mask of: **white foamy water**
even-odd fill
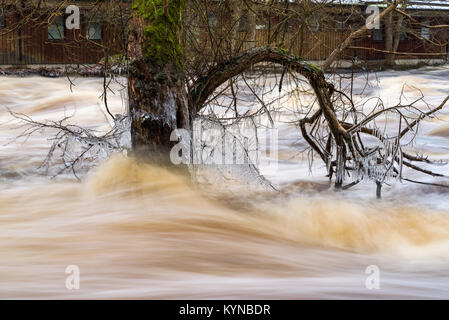
[[[179,298],[255,298],[449,298],[449,223],[448,192],[444,189],[398,182],[384,188],[384,200],[375,200],[375,185],[363,183],[345,192],[334,193],[324,175],[326,169],[317,160],[314,173],[310,176],[307,161],[296,152],[304,143],[297,128],[285,124],[280,127],[279,171],[269,177],[283,193],[258,192],[232,199],[209,199],[174,173],[117,155],[93,170],[79,182],[69,175],[54,179],[43,176],[39,168],[49,148],[52,131],[39,132],[27,140],[10,141],[22,131],[4,107],[26,114],[37,120],[58,120],[65,115],[74,115],[71,122],[101,131],[109,130],[110,126],[101,103],[102,79],[77,79],[71,93],[67,79],[0,77],[0,298]],[[386,103],[395,103],[403,84],[419,87],[430,104],[437,105],[448,93],[448,68],[440,67],[407,72],[384,72],[377,75],[380,82],[376,85],[374,76],[364,93],[381,96]],[[425,152],[439,159],[449,159],[449,108],[445,108],[436,119],[426,121],[414,149]],[[79,290],[66,290],[67,265],[78,265],[81,273]],[[380,270],[380,290],[366,289],[366,267],[376,265]],[[124,112],[120,96],[110,94],[109,103],[113,113]],[[409,177],[429,181],[427,177],[408,171]],[[355,86],[359,91],[366,85],[361,75]],[[434,169],[449,175],[448,166]]]

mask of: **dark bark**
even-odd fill
[[[129,102],[129,113],[132,121],[131,130],[132,146],[134,155],[143,158],[148,161],[159,163],[169,163],[169,155],[173,142],[170,142],[170,136],[172,131],[177,128],[189,128],[189,119],[184,81],[182,54],[179,50],[181,26],[173,23],[164,25],[165,18],[147,18],[152,14],[151,10],[155,10],[154,15],[159,14],[156,9],[163,5],[167,6],[163,14],[182,14],[182,1],[172,1],[168,4],[157,0],[139,1],[141,7],[134,10],[132,19],[129,28],[129,41],[128,54],[130,63],[128,80]],[[157,28],[161,28],[161,33],[167,28],[167,37],[171,37],[172,41],[164,42],[164,38],[160,44],[154,42],[159,40],[153,39],[158,35],[150,32]],[[144,16],[138,11],[144,9],[149,10]]]
[[[396,11],[392,11],[387,17],[386,26],[386,33],[385,48],[388,53],[386,52],[385,65],[392,67],[396,65],[395,60],[396,56],[395,53],[398,49],[400,40],[401,32],[404,16],[402,15],[398,15]],[[401,6],[404,10],[408,1],[404,0]]]
[[[390,12],[387,16],[387,18],[385,24],[385,47],[386,51],[393,52],[393,44],[394,38],[393,40],[394,26],[394,17],[393,12]],[[395,62],[395,55],[392,53],[387,53],[386,56],[385,61],[385,65],[388,66],[394,66]]]
[[[376,181],[376,197],[377,199],[381,199],[381,197],[382,183],[380,181]]]
[[[249,42],[249,48],[253,48],[256,47],[256,32],[257,16],[256,7],[254,6],[255,7],[248,6],[248,28],[246,40]]]

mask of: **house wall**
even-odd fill
[[[15,30],[12,32],[5,33],[5,29],[0,29],[0,64],[14,64],[18,62],[20,57],[19,39],[18,34],[18,30]],[[16,21],[16,16],[9,14],[5,16],[6,26],[14,24]]]
[[[271,44],[280,46],[289,50],[307,60],[325,60],[329,55],[350,33],[350,27],[354,30],[362,26],[365,7],[361,7],[356,15],[353,10],[343,14],[342,18],[352,14],[353,18],[348,21],[344,27],[336,26],[337,16],[333,14],[334,9],[330,8],[328,13],[324,12],[319,18],[319,27],[317,31],[306,30],[305,38],[302,42],[298,33],[300,22],[289,22],[289,29],[282,42],[281,36],[272,40]],[[397,60],[447,58],[444,54],[448,53],[448,46],[443,44],[449,42],[449,30],[430,30],[434,44],[424,41],[413,35],[413,33],[420,36],[421,26],[408,24],[403,27],[407,32],[407,39],[399,42],[397,52],[406,54],[395,55]],[[352,44],[352,48],[346,49],[340,57],[341,59],[350,60],[355,57],[359,60],[383,60],[386,56],[385,49],[385,33],[384,28],[385,18],[381,23],[381,29],[383,33],[383,41],[377,41],[373,39],[372,32],[368,32],[363,38],[356,39]],[[449,11],[415,11],[410,14],[420,22],[432,25],[443,24],[449,24]],[[257,46],[268,45],[268,29],[258,29],[256,33]],[[249,43],[245,41],[246,31],[240,31],[239,38],[243,41],[242,50],[249,48]],[[266,25],[268,18],[264,15],[258,18],[258,24]],[[272,25],[276,25],[280,21],[272,16],[271,21]]]
[[[65,28],[64,33],[64,39],[60,40],[48,39],[48,23],[44,21],[38,24],[32,22],[18,23],[23,21],[19,15],[12,10],[5,15],[6,21],[6,29],[0,29],[0,65],[54,64],[92,64],[97,63],[106,55],[112,55],[126,52],[123,28],[119,24],[107,23],[102,24],[102,40],[86,40],[87,26],[89,22],[88,11],[81,11],[81,24],[79,30],[70,30]]]
[[[126,52],[123,34],[126,28],[112,21],[103,24],[102,41],[90,41],[85,39],[89,9],[82,8],[81,30],[65,30],[65,40],[48,40],[48,26],[45,22],[38,25],[28,22],[5,33],[7,27],[16,25],[21,19],[18,14],[10,10],[6,16],[6,29],[0,29],[0,65],[55,64],[91,64],[98,63],[106,54],[110,55]],[[320,22],[320,27],[315,31],[306,30],[303,42],[298,34],[300,21],[293,21],[289,27],[288,31],[283,37],[279,35],[269,40],[269,30],[265,28],[259,28],[256,32],[256,46],[262,46],[270,44],[280,46],[289,50],[307,60],[317,61],[326,59],[333,50],[347,37],[350,32],[347,27],[351,25],[356,26],[360,21],[354,20],[347,23],[346,29],[335,27],[335,19],[329,19]],[[350,48],[344,51],[340,58],[346,60],[350,60],[356,56],[358,60],[384,60],[385,41],[374,41],[370,34],[366,37],[358,39],[352,44],[358,49]],[[447,52],[447,46],[433,46],[411,36],[406,41],[400,42],[398,52],[419,53],[430,53]],[[250,48],[250,44],[246,39],[247,30],[239,30],[237,35],[241,41],[239,47],[241,51]],[[444,57],[444,56],[428,55],[397,55],[396,59],[432,59]],[[449,22],[449,11],[433,13],[440,24]],[[257,25],[266,25],[268,17],[264,14],[259,14]],[[447,32],[437,35],[443,43],[449,39]],[[270,17],[272,26],[279,22],[276,17]],[[431,13],[424,13],[422,19],[427,19]],[[415,30],[419,34],[419,28]],[[208,50],[207,44],[204,50]]]

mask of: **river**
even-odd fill
[[[366,182],[344,192],[335,193],[324,176],[322,168],[309,175],[307,160],[291,156],[301,139],[297,128],[286,128],[280,139],[280,163],[277,172],[266,176],[284,192],[251,191],[241,199],[222,199],[205,195],[182,177],[163,169],[139,163],[122,155],[115,155],[78,180],[69,174],[52,179],[42,174],[40,166],[51,144],[51,132],[39,131],[28,139],[13,140],[22,130],[6,108],[26,114],[39,121],[60,119],[70,113],[71,122],[102,131],[111,127],[100,98],[102,90],[102,78],[76,78],[71,92],[67,79],[2,76],[0,80],[0,298],[91,299],[112,298],[163,299],[233,299],[369,298],[449,298],[449,202],[447,189],[397,182],[385,188],[383,200],[375,200],[375,186]],[[386,103],[395,101],[404,83],[420,88],[430,104],[437,105],[449,92],[449,67],[429,67],[417,71],[379,72],[373,79],[369,94],[381,96]],[[425,121],[414,148],[440,159],[449,159],[449,108],[445,108],[437,118]],[[80,269],[80,289],[66,289],[66,268],[73,265]],[[112,113],[122,113],[124,108],[120,95],[110,93],[109,103]],[[378,271],[379,289],[367,285],[373,267]],[[449,165],[434,169],[449,175]],[[409,172],[411,177],[418,179],[421,175]],[[362,75],[357,86],[364,87]]]

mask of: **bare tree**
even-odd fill
[[[128,81],[130,132],[133,154],[147,161],[170,164],[169,154],[175,142],[170,140],[173,130],[181,128],[189,129],[194,119],[207,115],[217,123],[250,119],[264,113],[272,124],[275,111],[272,102],[266,100],[263,90],[280,91],[288,83],[297,86],[291,90],[313,97],[311,103],[301,106],[295,122],[313,154],[317,155],[326,166],[329,178],[334,179],[336,189],[346,189],[367,178],[375,182],[380,196],[382,185],[391,178],[406,179],[402,174],[404,166],[434,176],[442,176],[421,167],[415,163],[433,163],[428,158],[407,153],[405,148],[416,135],[419,124],[425,117],[431,117],[445,106],[449,96],[438,106],[424,112],[415,106],[424,101],[422,96],[411,103],[402,103],[386,107],[380,99],[373,110],[366,112],[354,102],[352,88],[345,89],[340,85],[344,77],[335,72],[336,82],[325,76],[325,71],[332,71],[332,64],[349,49],[356,39],[366,36],[369,30],[365,24],[354,30],[330,52],[320,68],[291,53],[285,44],[300,43],[302,53],[306,44],[305,34],[315,32],[320,23],[315,17],[321,12],[324,21],[335,17],[335,11],[329,11],[329,3],[313,3],[306,0],[292,10],[290,1],[272,1],[264,2],[231,0],[222,2],[191,0],[134,0],[129,28],[127,57],[129,62]],[[246,86],[261,107],[254,112],[239,113],[238,107],[240,85]],[[230,96],[228,109],[232,110],[233,115],[223,120],[207,107],[225,95]],[[268,46],[254,46],[257,20],[262,15],[266,22]],[[395,136],[387,135],[377,124],[380,117],[397,117],[397,132]],[[267,78],[277,72],[281,75],[275,78],[276,89],[263,85],[261,91],[250,77]],[[379,18],[389,17],[405,0],[396,0],[381,12]],[[61,132],[76,135],[84,134],[86,141],[92,138],[87,133],[64,130],[62,124],[54,124]],[[246,16],[246,35],[241,38],[238,31]],[[298,29],[292,36],[289,25],[299,21]],[[42,125],[22,116],[22,120],[27,121],[35,128]],[[250,43],[248,51],[243,49],[245,41]],[[395,33],[403,22],[398,20]],[[392,46],[396,45],[395,37],[391,37]]]

